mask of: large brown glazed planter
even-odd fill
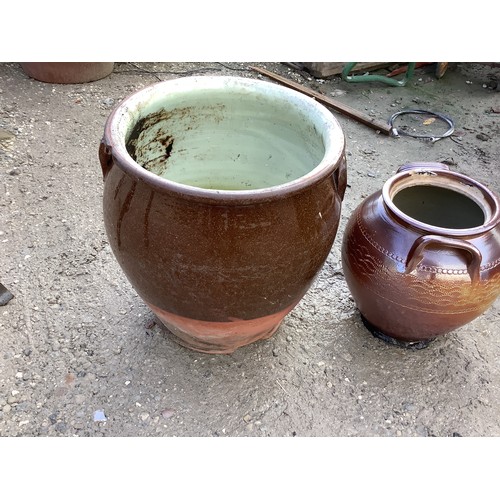
[[[365,324],[374,334],[389,341],[407,346],[425,347],[430,340],[459,328],[476,318],[489,308],[500,293],[500,204],[498,197],[482,184],[464,175],[450,171],[446,165],[431,162],[406,165],[384,184],[383,189],[363,201],[350,217],[343,236],[342,253],[344,275]]]
[[[67,84],[85,83],[98,80],[104,78],[113,72],[114,66],[114,62],[27,62],[20,63],[22,68],[27,75],[37,80],[48,83]]]
[[[213,353],[229,353],[239,347],[271,336],[309,289],[329,254],[337,231],[346,183],[345,145],[343,133],[337,121],[327,109],[300,93],[271,83],[246,78],[205,76],[184,78],[158,83],[129,96],[109,115],[100,149],[100,158],[104,179],[103,205],[105,226],[112,250],[134,289],[180,343],[194,350]]]

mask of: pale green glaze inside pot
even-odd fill
[[[294,182],[337,162],[344,144],[340,127],[328,110],[309,98],[280,86],[261,81],[232,77],[194,77],[165,82],[129,99],[118,127],[125,138],[126,153],[139,165],[148,171],[170,181],[188,186],[212,190],[259,190]],[[332,135],[336,140],[337,144],[332,144]]]
[[[485,221],[485,215],[480,205],[471,198],[454,190],[443,187],[430,185],[418,185],[403,189],[394,196],[393,202],[399,209],[410,217],[424,223],[450,229],[463,229],[474,228],[483,225]]]
[[[498,197],[485,186],[471,178],[460,173],[429,167],[415,167],[400,172],[386,182],[383,187],[382,192],[384,203],[392,215],[406,223],[430,234],[457,237],[481,234],[496,227],[500,221],[500,207],[498,203]]]

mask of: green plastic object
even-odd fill
[[[364,75],[349,75],[349,74],[358,62],[350,62],[345,65],[342,74],[342,79],[348,82],[382,82],[394,86],[405,86],[408,81],[412,78],[414,71],[416,63],[414,62],[408,64],[407,70],[405,76],[401,79],[397,80],[392,78],[381,75],[372,75],[368,74]]]

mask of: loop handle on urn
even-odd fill
[[[431,170],[450,170],[448,165],[438,162],[412,162],[402,166],[398,168],[397,173],[418,168],[425,168]]]
[[[347,186],[347,170],[346,157],[344,153],[340,160],[338,167],[334,173],[334,180],[337,191],[341,201],[343,200]]]
[[[107,175],[111,169],[113,162],[112,153],[112,149],[103,139],[100,144],[99,149],[99,158],[102,170],[103,177],[103,181],[105,180]]]
[[[472,244],[467,241],[461,240],[435,235],[425,235],[416,239],[416,240],[409,252],[406,263],[406,274],[411,273],[423,259],[425,248],[431,244],[442,246],[455,248],[466,251],[471,257],[468,267],[468,271],[471,278],[472,285],[480,282],[480,269],[482,258],[481,252]]]

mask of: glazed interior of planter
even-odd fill
[[[401,190],[396,193],[392,200],[396,207],[411,218],[430,225],[450,229],[463,229],[474,228],[483,225],[485,221],[485,215],[480,205],[470,197],[454,190],[443,187],[430,185],[414,185]]]
[[[140,110],[140,115],[129,118],[126,136],[126,148],[128,153],[140,166],[157,175],[180,184],[214,190],[248,190],[261,189],[284,184],[300,178],[316,168],[325,157],[325,137],[317,130],[326,130],[320,114],[302,109],[300,105],[286,97],[289,93],[277,88],[281,95],[276,99],[276,88],[253,80],[253,85],[229,84],[192,87],[183,93],[182,88],[175,92],[161,92],[160,86],[153,97]]]
[[[382,190],[382,197],[385,205],[389,212],[398,219],[420,230],[439,235],[456,237],[467,236],[483,233],[497,226],[500,221],[500,204],[497,196],[481,183],[465,175],[447,170],[420,167],[402,171],[385,183]]]

